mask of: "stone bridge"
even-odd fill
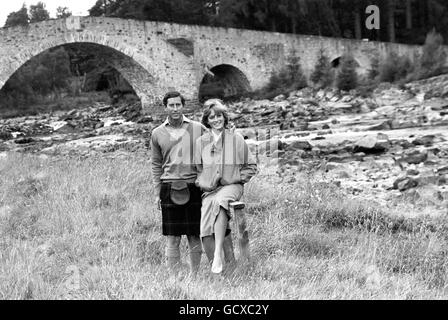
[[[386,55],[390,50],[413,58],[415,52],[421,52],[421,47],[408,45],[275,33],[254,31],[241,29],[223,28],[99,17],[79,17],[75,16],[64,19],[52,20],[31,24],[26,27],[0,28],[0,88],[26,61],[48,49],[59,46],[74,45],[87,52],[97,54],[123,75],[140,98],[146,111],[155,111],[161,103],[161,98],[167,90],[179,90],[191,101],[197,101],[201,85],[211,78],[219,79],[229,94],[244,90],[248,91],[260,88],[267,83],[271,74],[284,66],[288,57],[293,54],[298,55],[305,73],[309,75],[315,63],[320,49],[324,48],[328,56],[335,61],[347,50],[351,50],[359,65],[359,73],[365,73],[370,67],[372,57]]]

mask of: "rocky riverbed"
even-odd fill
[[[363,97],[356,92],[341,93],[336,90],[315,90],[308,88],[277,97],[272,100],[245,100],[229,105],[231,119],[239,131],[247,140],[253,152],[269,166],[268,171],[281,177],[287,183],[296,180],[301,172],[307,172],[325,181],[336,184],[355,197],[368,198],[381,204],[392,206],[398,201],[403,205],[403,200],[423,213],[448,214],[448,75],[411,83],[400,87],[388,84],[381,85],[370,97]],[[9,152],[24,152],[37,154],[42,157],[61,156],[75,156],[88,157],[94,154],[101,154],[108,157],[129,156],[139,152],[149,157],[149,140],[152,129],[164,120],[164,115],[144,115],[136,104],[128,104],[117,107],[101,104],[96,104],[86,109],[9,119],[0,119],[0,152],[3,156]],[[200,113],[187,115],[198,120]]]

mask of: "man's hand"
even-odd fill
[[[157,209],[161,210],[161,201],[159,196],[156,196],[155,199],[155,204],[157,208]]]

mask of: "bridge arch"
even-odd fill
[[[198,99],[202,102],[209,98],[228,98],[236,96],[252,91],[248,78],[242,70],[230,64],[219,64],[208,70],[203,77],[199,87]]]
[[[34,49],[32,53],[18,55],[16,61],[7,68],[7,72],[3,73],[0,82],[0,86],[3,87],[7,80],[28,61],[34,57],[48,50],[59,47],[71,46],[75,46],[83,51],[92,53],[101,59],[105,60],[109,66],[117,70],[130,85],[141,100],[142,104],[152,105],[157,103],[162,93],[157,91],[157,82],[154,76],[134,58],[110,46],[105,45],[92,42],[70,42],[61,44],[57,43],[53,46],[40,46],[40,52]]]
[[[0,29],[0,38],[2,42],[0,49],[0,90],[6,82],[21,66],[34,57],[50,49],[61,46],[75,46],[101,57],[109,62],[110,66],[117,70],[130,85],[141,100],[143,106],[146,110],[161,106],[162,97],[168,90],[178,90],[191,97],[197,93],[191,68],[191,63],[171,45],[162,39],[150,35],[143,41],[132,36],[132,32],[135,25],[123,26],[105,23],[98,26],[98,22],[92,19],[87,19],[75,29],[70,25],[69,19],[33,23],[26,27],[16,27]],[[91,23],[95,26],[90,28],[87,23]],[[119,23],[127,22],[120,19]]]

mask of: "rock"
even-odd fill
[[[396,143],[404,149],[408,149],[412,147],[414,147],[414,145],[406,139],[403,139],[395,141]]]
[[[435,171],[439,174],[448,174],[448,166],[442,166],[444,167],[440,167]]]
[[[391,128],[392,129],[400,129],[417,127],[421,125],[421,124],[418,119],[394,119],[390,122]]]
[[[389,130],[391,129],[391,122],[389,119],[378,124],[370,126],[371,127],[366,128],[366,130],[371,131]]]
[[[444,176],[440,176],[428,173],[424,174],[415,179],[418,181],[419,185],[426,185],[430,184],[435,185],[442,185],[445,180]]]
[[[98,129],[104,127],[104,122],[101,121],[99,122],[95,125],[95,129]]]
[[[337,155],[333,155],[329,156],[327,161],[329,162],[344,163],[355,161],[361,161],[364,159],[363,158],[362,154],[353,154],[346,152],[348,153],[345,153]]]
[[[412,141],[412,144],[417,145],[431,146],[433,143],[435,136],[433,135],[425,135],[425,136],[418,138]]]
[[[420,93],[425,92],[425,99],[435,98],[443,98],[448,96],[448,75],[447,74],[439,76],[433,77],[426,79],[409,83],[404,86],[411,91]]]
[[[110,105],[104,105],[106,106],[102,106],[98,108],[99,111],[104,112],[108,111],[112,109],[112,106]]]
[[[260,114],[262,115],[260,116],[265,117],[272,114],[272,113],[276,112],[275,108],[268,108],[268,109]]]
[[[66,121],[58,121],[50,123],[50,125],[53,129],[55,131],[59,133],[72,133],[76,132],[74,126]]]
[[[344,113],[353,113],[357,111],[359,106],[357,105],[350,104],[350,103],[349,103],[340,102],[336,103],[331,106],[331,110],[334,111],[332,110],[340,111]]]
[[[382,89],[381,85],[376,89],[375,89],[373,93],[373,97],[378,105],[383,106],[391,106],[400,104],[404,101],[408,100],[412,98],[412,94],[406,91],[402,90],[397,87],[393,86],[387,89]]]
[[[396,179],[393,184],[393,188],[398,190],[403,191],[416,187],[418,184],[417,180],[414,179],[410,177],[402,177],[397,179]]]
[[[359,113],[369,113],[370,111],[370,110],[369,106],[365,103],[361,103],[359,107]]]
[[[390,147],[390,143],[387,136],[382,134],[377,134],[376,136],[372,135],[369,135],[362,138],[355,143],[354,151],[356,152],[375,153],[381,153],[385,151]]]
[[[386,105],[388,106],[384,106],[376,108],[375,111],[377,113],[384,116],[390,116],[394,114],[396,110],[396,107],[394,106]]]
[[[307,141],[293,141],[293,142],[286,146],[286,150],[300,150],[311,151],[312,149],[312,145]]]
[[[282,94],[277,96],[273,99],[274,102],[278,102],[283,101],[286,99],[285,95]]]
[[[136,123],[142,124],[140,123],[147,123],[152,122],[155,120],[151,117],[153,116],[141,116],[141,117],[137,119]],[[236,118],[231,118],[231,120],[233,120]]]
[[[409,189],[406,193],[411,196],[416,201],[420,202],[420,204],[429,205],[427,204],[437,205],[441,205],[444,200],[444,198],[441,193],[437,186],[433,185],[426,185],[424,186],[419,186],[414,189],[410,190]]]
[[[34,138],[30,137],[23,137],[25,138],[21,138],[14,140],[14,143],[19,144],[26,144],[31,143],[37,141]]]
[[[241,109],[241,113],[244,114],[251,114],[253,112],[253,108],[247,107],[249,106],[245,106]]]
[[[448,109],[448,103],[446,99],[431,99],[430,101],[426,101],[424,105],[425,107],[429,107],[432,111],[441,111],[447,109]]]
[[[78,110],[77,109],[73,109],[67,113],[67,116],[72,116],[76,114]]]
[[[418,170],[412,169],[408,169],[410,170],[407,170],[406,174],[408,175],[415,176],[419,175],[420,172]]]
[[[233,112],[229,112],[229,117],[231,121],[238,119],[242,117],[242,114],[238,114]]]
[[[345,103],[347,102],[351,102],[353,99],[353,97],[349,95],[347,95],[343,96],[340,100],[340,101]]]
[[[4,131],[0,131],[0,139],[3,140],[9,140],[14,138],[11,132]]]
[[[405,162],[409,164],[418,164],[423,162],[427,160],[428,156],[429,155],[425,152],[421,152],[417,150],[415,150],[406,154],[401,158],[398,160],[401,162]]]
[[[342,170],[336,172],[336,177],[340,179],[347,179],[351,178],[350,174],[346,171]]]

